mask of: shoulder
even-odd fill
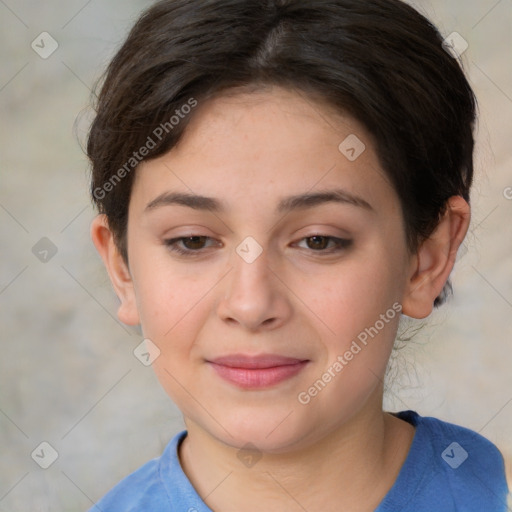
[[[468,428],[432,417],[422,417],[417,414],[418,422],[422,427],[436,453],[440,454],[441,458],[445,463],[444,467],[450,475],[454,473],[448,470],[462,467],[468,462],[468,468],[478,466],[479,470],[487,471],[493,476],[505,477],[505,468],[504,459],[498,448],[490,441],[482,435]]]
[[[114,487],[94,506],[88,512],[97,512],[101,510],[103,512],[130,512],[138,510],[153,510],[153,508],[160,510],[167,497],[159,479],[158,468],[160,458],[155,458],[144,465],[123,479]]]
[[[169,467],[169,461],[176,457],[176,448],[180,440],[186,435],[186,430],[173,437],[166,447],[162,455],[151,460],[123,479],[105,495],[101,499],[98,503],[91,507],[88,512],[133,512],[143,510],[157,510],[162,511],[171,510],[171,497],[162,478],[162,466]],[[167,479],[173,475],[165,475]]]
[[[459,510],[472,511],[491,510],[495,512],[507,510],[507,495],[509,491],[507,485],[504,459],[498,448],[490,441],[480,434],[467,428],[432,417],[423,417],[412,411],[403,411],[395,415],[414,425],[416,430],[409,454],[397,481],[397,490],[403,490],[405,484],[408,490],[408,498],[404,510],[409,510],[408,506],[414,506],[414,510],[419,511],[436,509],[446,511]]]

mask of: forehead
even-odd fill
[[[370,204],[378,204],[397,200],[387,177],[380,165],[372,137],[360,122],[302,94],[277,87],[254,92],[225,93],[198,105],[179,143],[165,155],[142,163],[137,169],[132,199],[140,209],[166,191],[180,192],[218,198],[227,208],[232,203],[240,205],[282,203],[283,197],[321,190],[340,188]]]

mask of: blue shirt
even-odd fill
[[[508,491],[503,457],[495,445],[474,431],[430,417],[423,417],[410,410],[393,414],[415,426],[416,431],[407,457],[394,484],[374,512],[506,512]],[[178,456],[178,446],[187,434],[186,430],[179,433],[169,442],[161,456],[150,461],[125,478],[104,496],[89,512],[124,512],[147,511],[170,512],[212,512],[202,500],[181,468]]]

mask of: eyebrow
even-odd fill
[[[338,203],[350,205],[362,208],[369,211],[375,211],[371,205],[365,200],[342,189],[334,189],[311,193],[306,193],[287,197],[280,200],[276,209],[276,213],[280,214],[287,213],[294,210],[301,210],[315,207],[327,203]],[[160,195],[148,203],[145,208],[145,212],[152,211],[160,207],[172,205],[179,205],[188,207],[197,210],[207,210],[218,213],[226,213],[226,208],[225,204],[215,198],[187,193],[169,191]]]

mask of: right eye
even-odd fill
[[[206,240],[212,240],[210,237],[198,235],[192,235],[185,237],[179,237],[171,239],[164,240],[164,245],[168,247],[169,250],[177,253],[181,255],[190,256],[194,256],[198,255],[203,251]],[[181,242],[184,246],[178,246]]]

